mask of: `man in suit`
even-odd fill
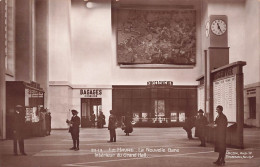
[[[77,110],[71,110],[73,116],[72,116],[70,121],[68,120],[65,121],[70,125],[69,130],[69,131],[71,134],[73,142],[73,147],[69,149],[72,150],[78,151],[79,149],[79,131],[80,121],[80,117],[77,116],[78,113]]]
[[[17,140],[19,144],[20,153],[23,155],[27,155],[24,150],[24,135],[25,117],[25,111],[23,106],[19,105],[18,104],[15,108],[13,124],[13,137],[14,155],[16,156],[18,155],[17,150]]]
[[[110,109],[110,114],[109,118],[108,129],[110,132],[110,141],[107,142],[116,142],[116,116],[115,116],[113,111],[111,110]]]
[[[217,161],[213,162],[213,163],[221,166],[225,164],[226,146],[226,137],[227,125],[228,123],[227,118],[223,113],[223,107],[220,105],[219,104],[216,108],[216,113],[217,111],[218,115],[215,120],[216,127],[215,142],[215,152],[219,152],[219,155]]]

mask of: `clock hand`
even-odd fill
[[[220,29],[219,23],[217,23],[218,28],[222,33],[221,27]]]

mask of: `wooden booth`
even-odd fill
[[[44,109],[44,92],[43,90],[38,83],[34,82],[26,83],[28,82],[18,81],[7,81],[6,84],[6,118],[6,128],[7,138],[12,138],[13,132],[12,122],[13,117],[12,116],[15,111],[15,106],[17,105],[21,105],[25,107],[25,137],[37,136],[41,136],[41,131],[42,127],[40,115],[40,109]]]

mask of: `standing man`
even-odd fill
[[[17,150],[17,141],[18,139],[20,153],[23,155],[27,155],[24,151],[24,135],[25,117],[25,112],[24,108],[20,105],[17,105],[15,108],[14,116],[13,129],[13,137],[14,155],[16,156],[18,155]]]
[[[208,123],[206,116],[203,115],[204,112],[201,108],[198,112],[198,114],[196,122],[197,135],[199,138],[201,142],[202,143],[198,146],[206,147],[205,134],[206,126]]]
[[[73,147],[69,149],[72,150],[78,151],[79,149],[79,129],[80,121],[80,117],[77,116],[78,113],[77,110],[71,110],[73,116],[72,116],[70,121],[68,120],[66,120],[66,123],[68,123],[70,127],[69,126],[69,131],[71,134],[73,142]]]
[[[113,111],[111,110],[110,109],[110,114],[109,118],[108,129],[110,132],[110,141],[107,142],[116,142],[116,118]]]
[[[220,165],[224,165],[225,163],[226,145],[226,138],[227,122],[227,118],[223,113],[223,107],[220,105],[216,107],[216,111],[218,114],[217,118],[215,120],[216,127],[215,142],[215,152],[219,152],[219,156],[217,160],[218,161],[212,162],[215,164]]]

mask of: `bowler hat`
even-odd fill
[[[199,113],[203,113],[205,112],[201,109],[197,112]]]
[[[73,113],[78,113],[78,111],[73,109],[73,110],[70,111]]]

